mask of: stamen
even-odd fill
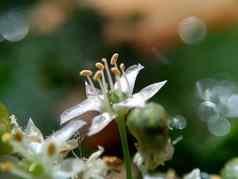
[[[92,71],[90,70],[83,70],[80,72],[80,76],[85,76],[83,77],[92,76]]]
[[[110,72],[107,60],[105,59],[107,58],[103,58],[102,61],[104,64],[106,71],[109,83],[111,90],[113,90],[114,89],[113,84],[112,78]]]
[[[56,151],[56,147],[54,143],[49,143],[47,147],[47,153],[49,157],[50,155],[50,157],[54,155]]]
[[[108,92],[108,86],[105,79],[104,70],[105,67],[104,66],[102,63],[96,63],[96,68],[100,71],[101,71],[102,80],[104,88],[105,88],[106,92]]]
[[[112,67],[111,69],[112,73],[115,77],[117,82],[118,82],[118,86],[121,91],[121,88],[120,77],[121,73],[120,70],[116,67]]]
[[[122,75],[126,81],[129,92],[130,97],[132,95],[132,91],[131,91],[128,79],[126,76],[125,72],[125,68],[126,68],[124,63],[121,63],[120,66],[121,72],[122,70]]]
[[[11,172],[13,168],[13,164],[9,161],[5,161],[5,162],[0,164],[0,170],[3,172]]]
[[[100,70],[104,70],[104,65],[101,63],[96,63],[95,67],[96,65],[96,69],[97,68]]]
[[[116,67],[112,67],[111,70],[113,75],[118,76],[122,75],[121,74],[120,70]]]
[[[21,131],[17,130],[14,135],[14,138],[17,142],[21,142],[23,139],[23,135]]]
[[[102,75],[102,71],[97,71],[94,76],[93,79],[98,82],[101,90],[102,90],[105,101],[107,106],[110,111],[111,109],[110,104],[106,90],[104,86],[103,85],[102,80],[101,82]]]
[[[90,86],[91,86],[95,93],[96,93],[96,88],[91,78],[92,74],[93,74],[91,70],[83,70],[80,72],[80,76],[82,76],[86,77],[88,81]]]
[[[4,133],[2,136],[2,140],[4,143],[8,142],[12,139],[12,135],[9,133]]]
[[[111,58],[111,65],[116,65],[117,63],[117,62],[119,55],[118,53],[114,53]]]
[[[101,71],[97,71],[94,76],[93,79],[96,81],[100,81],[100,80],[102,76]]]
[[[120,64],[120,68],[122,72],[125,71],[125,65],[126,64],[122,63]]]

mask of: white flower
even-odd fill
[[[165,85],[166,81],[159,82],[151,84],[147,86],[138,92],[132,95],[138,73],[144,68],[141,64],[130,66],[126,71],[123,63],[118,68],[117,62],[118,54],[114,54],[111,59],[111,64],[114,66],[110,69],[115,78],[114,85],[107,61],[106,59],[102,59],[103,63],[97,63],[96,66],[98,69],[93,79],[99,83],[100,89],[96,88],[91,78],[92,72],[88,70],[81,71],[81,75],[87,77],[87,82],[85,82],[87,99],[86,99],[77,105],[70,108],[63,112],[61,116],[61,125],[75,118],[79,117],[83,114],[90,111],[96,111],[101,113],[93,118],[91,126],[87,135],[90,136],[95,134],[99,132],[105,128],[114,118],[116,118],[120,109],[128,109],[136,107],[143,107],[147,101],[152,97]],[[108,83],[106,82],[106,78],[104,72],[107,76]]]
[[[74,146],[69,146],[68,141],[75,133],[76,132],[86,124],[86,122],[82,121],[72,121],[59,130],[55,132],[51,135],[45,139],[42,133],[36,126],[32,120],[33,119],[29,119],[26,128],[23,130],[18,124],[15,117],[11,115],[11,123],[14,124],[12,131],[14,136],[15,133],[19,133],[19,135],[22,135],[22,141],[19,142],[18,145],[22,145],[22,147],[26,149],[29,152],[35,154],[40,154],[46,151],[43,150],[47,150],[46,147],[51,143],[53,143],[59,147],[59,152],[61,152],[67,148],[65,147],[72,147]]]
[[[11,116],[12,132],[11,130],[12,135],[12,139],[9,141],[13,148],[14,152],[19,154],[25,159],[32,162],[29,171],[34,169],[34,165],[39,165],[45,170],[43,170],[46,175],[56,179],[57,178],[67,179],[71,174],[79,171],[75,169],[72,171],[67,173],[60,169],[63,162],[64,153],[70,151],[76,147],[77,147],[77,143],[72,143],[71,137],[81,128],[87,123],[83,121],[72,121],[66,125],[61,129],[55,132],[48,137],[44,139],[44,137],[40,130],[39,130],[31,119],[29,119],[26,128],[23,130],[18,124],[15,116]],[[77,162],[73,162],[79,166],[76,167],[80,167]],[[20,172],[24,173],[25,171]]]

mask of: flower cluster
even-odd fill
[[[50,136],[44,139],[44,137],[40,130],[37,128],[31,119],[29,119],[27,126],[24,130],[19,126],[15,117],[11,115],[11,123],[12,127],[11,132],[5,133],[2,137],[2,141],[5,142],[10,143],[13,149],[13,153],[18,155],[22,158],[20,161],[17,157],[13,160],[18,162],[6,161],[0,164],[0,169],[4,171],[12,173],[23,178],[30,179],[38,179],[42,178],[51,179],[64,179],[75,178],[81,176],[85,179],[92,178],[89,176],[94,176],[98,179],[102,179],[106,175],[107,169],[104,163],[99,157],[104,150],[100,148],[98,152],[92,154],[88,160],[78,159],[80,158],[64,159],[64,158],[68,152],[74,149],[78,145],[75,139],[71,138],[75,132],[85,125],[85,122],[81,121],[74,121],[68,124],[63,128],[57,131]],[[96,166],[97,170],[94,170]]]
[[[11,172],[24,178],[38,179],[42,178],[57,179],[66,179],[70,178],[87,179],[101,179],[105,178],[109,170],[106,162],[99,158],[103,151],[102,147],[87,159],[77,158],[66,158],[67,154],[76,148],[80,145],[78,138],[85,136],[91,136],[96,134],[103,130],[106,126],[114,120],[117,124],[120,136],[127,179],[132,179],[132,165],[129,151],[127,135],[128,130],[137,140],[136,147],[138,151],[134,157],[134,161],[140,168],[142,173],[152,170],[166,161],[172,158],[174,149],[168,131],[170,129],[184,129],[185,123],[180,121],[180,117],[170,119],[165,109],[159,104],[148,101],[165,85],[167,81],[157,82],[149,85],[140,90],[139,92],[133,93],[136,79],[139,73],[144,67],[140,64],[130,66],[126,69],[123,63],[118,64],[118,59],[119,55],[116,53],[111,56],[110,64],[104,57],[101,62],[96,63],[96,67],[97,71],[93,74],[92,70],[81,70],[80,75],[86,78],[85,85],[87,98],[79,104],[68,109],[61,114],[60,124],[64,127],[45,138],[41,132],[29,118],[27,126],[24,130],[19,126],[15,117],[11,116],[11,130],[2,136],[2,140],[12,146],[13,152],[22,158],[17,162],[8,161],[0,165],[0,169]],[[99,114],[92,118],[90,126],[80,117],[85,113],[90,111],[97,111]],[[80,134],[81,128],[89,128],[84,134]]]
[[[201,80],[196,83],[197,92],[199,97],[202,101],[200,104],[199,109],[199,113],[201,120],[202,120],[207,123],[209,131],[214,135],[217,136],[223,136],[229,133],[231,126],[229,121],[228,118],[231,118],[238,117],[237,109],[238,101],[238,91],[236,85],[229,81],[221,80],[220,81],[212,79],[204,79],[206,80]]]

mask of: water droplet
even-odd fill
[[[190,16],[192,17],[188,17],[182,20],[179,25],[178,33],[180,37],[183,41],[184,43],[189,44],[195,44],[201,42],[205,37],[207,33],[207,27],[205,23],[199,18],[194,16]]]
[[[3,14],[0,18],[0,33],[6,40],[14,42],[22,40],[28,33],[29,31],[29,24],[26,19],[24,15],[20,12],[15,10],[13,12],[13,10]]]
[[[224,136],[228,134],[230,130],[231,126],[230,122],[226,119],[219,119],[217,120],[209,120],[207,124],[208,124],[208,129],[210,133],[216,136]]]
[[[214,121],[220,118],[220,115],[217,109],[217,108],[216,104],[210,101],[205,101],[201,103],[199,107],[199,115],[201,120],[204,121]]]
[[[186,120],[183,116],[179,115],[177,115],[171,118],[169,123],[169,127],[172,131],[172,129],[177,129],[181,130],[185,128],[187,124],[186,121]]]

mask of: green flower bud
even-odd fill
[[[137,140],[137,145],[138,151],[142,157],[144,161],[144,166],[145,170],[155,169],[158,165],[162,164],[167,160],[171,158],[173,153],[173,147],[170,140],[168,133],[168,115],[164,108],[160,105],[155,103],[147,103],[144,108],[136,108],[130,112],[127,120],[127,124],[129,129],[131,133]]]
[[[237,171],[238,165],[238,158],[233,158],[235,159],[230,160],[225,166],[222,170],[221,175],[222,173],[222,179],[238,179],[238,169]]]
[[[161,105],[154,103],[147,103],[144,108],[137,108],[131,111],[128,117],[127,124],[129,128],[130,131],[138,141],[143,140],[148,140],[153,143],[154,146],[155,142],[156,141],[157,141],[156,145],[160,145],[158,146],[159,148],[161,144],[162,145],[167,142],[168,136],[168,126],[167,124],[168,120],[168,116],[165,110]]]

